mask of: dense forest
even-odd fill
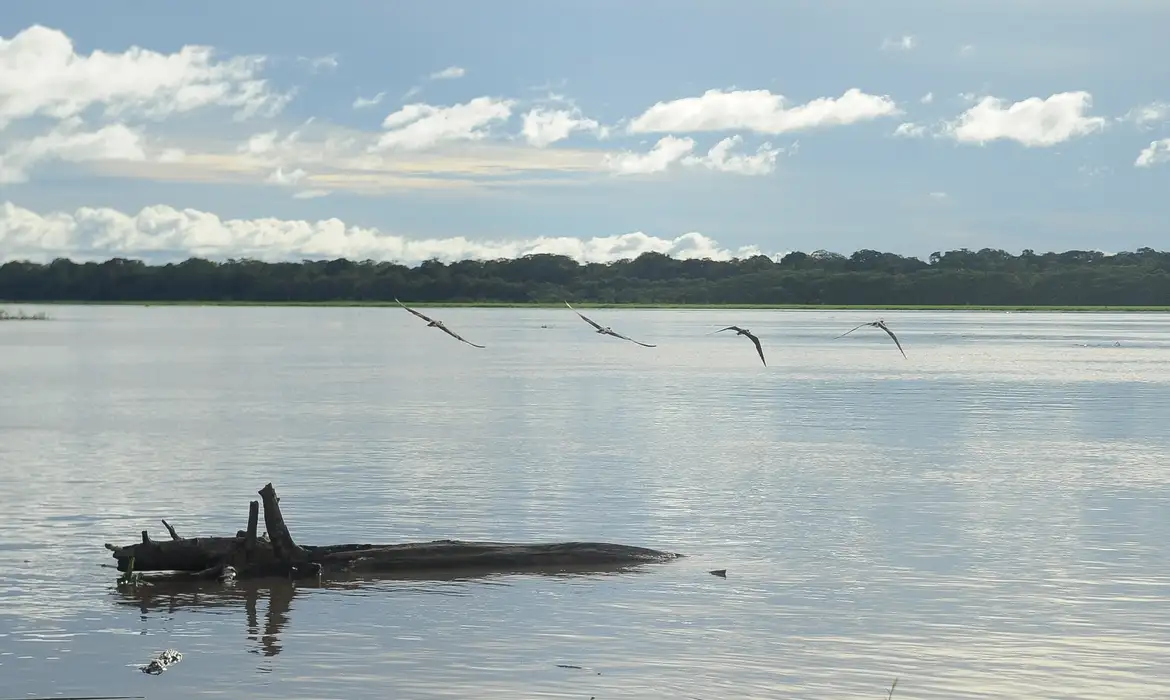
[[[218,262],[195,258],[179,263],[150,265],[138,260],[116,258],[102,262],[76,263],[63,258],[44,265],[18,261],[0,265],[0,299],[15,302],[50,301],[125,301],[292,302],[369,301],[452,302],[559,303],[563,300],[587,303],[877,305],[1170,306],[1170,253],[1146,248],[1111,255],[1090,251],[1010,254],[1001,250],[960,250],[930,254],[928,261],[865,249],[848,256],[825,251],[790,253],[778,261],[762,255],[737,260],[677,259],[653,252],[617,262],[580,264],[569,257],[545,254],[498,260],[467,260],[446,264],[433,259],[413,267],[388,262],[336,260],[270,263],[244,259]]]

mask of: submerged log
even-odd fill
[[[268,537],[256,537],[259,504],[251,501],[247,530],[238,530],[235,537],[179,537],[174,528],[163,520],[172,540],[153,541],[144,529],[141,543],[119,547],[106,545],[118,563],[118,571],[128,571],[132,561],[134,571],[169,571],[177,573],[152,576],[150,580],[186,581],[276,577],[298,579],[343,573],[412,574],[431,572],[451,572],[578,571],[592,567],[606,570],[674,559],[683,555],[634,546],[596,542],[567,542],[531,544],[445,540],[398,544],[347,544],[327,546],[298,545],[292,537],[283,518],[274,487],[269,483],[260,491]]]

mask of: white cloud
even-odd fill
[[[938,191],[935,191],[928,193],[931,198],[938,200],[940,200],[948,198],[948,194],[945,192]]]
[[[605,162],[615,173],[624,175],[647,174],[662,172],[691,152],[695,145],[694,139],[686,137],[665,136],[658,141],[649,152],[643,154],[626,151],[606,156]]]
[[[920,99],[920,103],[925,104],[929,104],[933,102],[934,98],[933,92],[928,92]]]
[[[283,185],[295,185],[307,176],[306,171],[300,168],[297,168],[288,173],[284,172],[283,168],[278,167],[266,180],[268,182]]]
[[[893,132],[895,136],[906,137],[911,138],[923,136],[926,131],[926,127],[922,125],[911,122],[905,122],[900,124]]]
[[[917,44],[916,37],[909,35],[905,35],[899,38],[885,38],[882,43],[881,48],[883,50],[893,49],[904,50],[912,50]]]
[[[971,44],[967,44],[960,47],[957,54],[961,57],[965,57],[969,56],[973,54],[975,50],[975,46]]]
[[[303,168],[296,168],[286,173],[283,167],[279,167],[264,180],[268,183],[288,187],[295,187],[303,183],[310,176]],[[332,192],[324,189],[310,189],[299,190],[291,196],[295,199],[310,199],[328,196]]]
[[[588,131],[599,132],[601,128],[597,121],[583,117],[578,111],[574,110],[534,108],[524,115],[521,134],[530,145],[542,148],[567,138],[574,131]]]
[[[774,172],[777,158],[782,151],[768,143],[761,144],[754,155],[732,154],[731,150],[743,142],[742,136],[736,135],[721,140],[703,156],[693,155],[695,141],[688,137],[667,136],[662,138],[646,153],[637,153],[629,151],[607,154],[605,160],[606,166],[618,175],[638,175],[660,173],[668,170],[675,164],[691,167],[701,167],[720,172],[752,176],[766,175]]]
[[[0,130],[12,121],[37,116],[65,119],[81,115],[89,108],[102,105],[107,116],[124,119],[133,116],[160,118],[214,105],[238,108],[237,118],[276,114],[292,96],[272,93],[266,80],[257,77],[265,61],[260,56],[240,56],[217,62],[210,47],[188,45],[169,55],[133,46],[120,54],[95,51],[87,55],[76,54],[71,39],[61,31],[35,24],[9,39],[0,37]]]
[[[1137,167],[1149,167],[1156,164],[1170,162],[1170,138],[1165,138],[1156,141],[1152,141],[1149,146],[1143,149],[1133,164]]]
[[[1140,127],[1148,127],[1152,124],[1160,122],[1170,121],[1170,103],[1160,102],[1157,101],[1152,103],[1134,108],[1118,119],[1120,121],[1126,121],[1131,122]]]
[[[736,91],[707,90],[702,96],[657,103],[629,123],[628,131],[635,134],[642,133],[720,131],[742,129],[770,135],[819,127],[846,125],[900,113],[898,107],[889,97],[867,94],[854,87],[837,98],[819,98],[801,105],[785,107],[786,97],[764,90]]]
[[[81,208],[73,212],[54,212],[43,215],[8,203],[0,204],[0,260],[26,259],[45,263],[60,255],[77,260],[98,260],[118,256],[171,261],[196,256],[218,259],[245,257],[269,261],[337,258],[391,260],[411,265],[433,257],[443,260],[514,258],[529,254],[546,253],[566,255],[583,262],[607,262],[652,251],[680,258],[728,259],[759,254],[758,248],[723,249],[715,240],[694,231],[674,238],[659,238],[640,232],[595,238],[545,237],[517,240],[474,241],[461,237],[438,239],[413,239],[373,229],[351,226],[336,218],[313,221],[268,218],[225,220],[211,213],[162,205],[147,207],[132,215],[108,208]]]
[[[1049,147],[1102,130],[1107,125],[1104,117],[1089,117],[1084,114],[1091,107],[1092,97],[1087,91],[1055,93],[1047,98],[1032,97],[1006,106],[1002,99],[986,96],[945,127],[945,133],[961,143],[981,143],[1003,139],[1015,141],[1027,147]]]
[[[428,75],[431,80],[451,79],[457,79],[463,77],[466,73],[464,68],[457,66],[451,66]]]
[[[781,150],[773,147],[771,143],[766,142],[759,147],[754,155],[731,154],[731,149],[743,142],[742,136],[736,135],[724,139],[711,148],[706,157],[687,156],[682,159],[683,164],[703,167],[722,172],[753,176],[765,175],[774,172],[777,158]]]
[[[383,122],[383,128],[389,130],[378,139],[376,148],[424,149],[444,142],[481,140],[488,135],[485,128],[496,122],[507,121],[511,116],[515,100],[478,97],[466,103],[445,107],[438,107],[422,103],[410,104],[387,116]]]
[[[50,161],[80,162],[104,160],[118,160],[141,161],[147,158],[140,134],[122,124],[112,124],[93,131],[83,130],[79,119],[75,118],[63,122],[50,132],[27,140],[15,142],[0,154],[0,184],[24,182],[28,180],[30,170],[39,164]]]
[[[336,54],[331,54],[314,58],[304,58],[300,59],[309,63],[310,71],[314,73],[318,73],[328,69],[335,69],[340,65]]]
[[[380,104],[383,100],[385,96],[386,92],[380,92],[370,98],[364,98],[360,96],[356,98],[352,104],[353,109],[359,109]]]

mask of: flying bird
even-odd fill
[[[840,338],[843,337],[863,327],[870,326],[883,330],[893,339],[901,353],[906,357],[905,353],[896,336],[886,325],[882,319],[874,322],[860,324],[856,327],[836,338]]]
[[[455,338],[476,348],[484,348],[485,346],[476,344],[469,341],[458,334],[452,331],[441,321],[433,319],[415,310],[408,307],[396,298],[395,299],[396,302],[405,309],[416,316],[428,322],[428,327],[436,327]]]
[[[762,362],[766,367],[766,362],[760,341],[750,330],[738,327],[733,325],[714,332],[716,333],[728,330],[735,330],[738,336],[739,335],[745,336],[752,341],[756,348]]]
[[[612,336],[632,342],[642,346],[652,348],[656,345],[646,344],[615,332],[610,327],[603,327],[576,310],[566,301],[566,305],[585,321],[595,328],[598,333]]]

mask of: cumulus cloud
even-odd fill
[[[301,60],[307,62],[312,73],[318,73],[327,70],[335,69],[340,65],[336,54],[330,54],[324,56],[309,58],[302,57]]]
[[[774,148],[770,142],[766,142],[759,147],[754,155],[733,154],[730,150],[744,141],[740,134],[720,140],[704,157],[687,156],[682,159],[683,164],[704,167],[715,171],[753,176],[770,174],[775,170],[777,158],[782,149]]]
[[[926,132],[926,127],[917,123],[909,122],[905,122],[898,125],[893,132],[895,136],[911,138],[923,136]]]
[[[530,145],[542,148],[567,138],[574,131],[583,131],[600,132],[601,126],[597,121],[583,117],[578,110],[535,108],[524,115],[521,134]]]
[[[920,99],[920,103],[925,104],[929,104],[933,102],[934,98],[933,92],[928,92]]]
[[[466,73],[464,68],[457,66],[451,66],[441,70],[430,74],[429,77],[432,80],[457,79],[463,77]]]
[[[53,160],[76,163],[101,160],[117,160],[140,161],[147,158],[140,134],[122,124],[108,125],[95,130],[86,130],[79,119],[74,118],[61,123],[58,127],[47,133],[30,139],[11,143],[0,155],[0,184],[22,183],[28,180],[30,170],[41,163]],[[170,152],[163,155],[174,157]]]
[[[1153,141],[1146,148],[1141,151],[1134,164],[1137,167],[1148,167],[1162,163],[1170,162],[1170,138],[1166,138]]]
[[[265,180],[274,184],[289,185],[294,185],[304,179],[307,174],[305,170],[297,168],[288,173],[284,172],[283,168],[279,167]]]
[[[194,255],[211,259],[246,258],[271,261],[336,258],[385,260],[413,264],[432,258],[446,260],[513,258],[531,254],[546,253],[566,255],[583,262],[607,262],[652,251],[680,258],[728,259],[761,253],[755,246],[726,250],[713,239],[693,231],[674,238],[659,238],[640,232],[593,238],[546,237],[518,240],[474,241],[466,238],[414,239],[373,229],[348,225],[336,218],[317,221],[285,220],[271,218],[224,220],[211,213],[162,205],[147,207],[132,215],[108,208],[80,208],[73,212],[36,213],[7,202],[0,206],[0,260],[27,260],[46,262],[60,256],[81,260],[101,260],[116,256],[142,258],[158,262],[181,260]]]
[[[881,48],[883,50],[895,49],[908,51],[916,47],[917,41],[915,37],[910,35],[905,35],[899,38],[885,38],[882,43]]]
[[[676,164],[691,167],[701,167],[720,172],[751,176],[766,175],[775,171],[777,157],[783,151],[767,142],[761,145],[753,155],[733,154],[731,150],[743,142],[742,136],[737,135],[721,140],[703,156],[692,154],[697,143],[690,137],[663,136],[646,154],[627,151],[606,155],[606,165],[617,175],[637,175],[658,173],[666,171]]]
[[[1117,120],[1131,122],[1139,127],[1148,128],[1157,123],[1170,121],[1170,103],[1156,101],[1152,103],[1134,108]]]
[[[746,130],[767,134],[775,134],[822,127],[847,125],[901,113],[890,97],[867,94],[854,87],[837,98],[818,98],[804,104],[788,107],[784,96],[765,90],[733,91],[709,90],[699,97],[692,97],[657,103],[630,122],[627,128],[633,134],[647,133]]]
[[[357,97],[352,104],[353,109],[360,109],[380,104],[383,100],[385,96],[385,92],[380,92],[369,98]]]
[[[188,45],[169,55],[133,46],[118,54],[96,50],[89,54],[77,54],[70,38],[62,31],[35,24],[9,39],[0,36],[0,130],[14,121],[40,115],[60,120],[81,116],[90,108],[101,107],[108,117],[127,119],[133,117],[157,119],[210,106],[236,107],[236,118],[271,115],[280,111],[292,95],[275,93],[266,81],[258,77],[265,60],[258,56],[240,56],[216,61],[211,47]]]
[[[484,97],[475,98],[466,103],[445,107],[438,107],[423,103],[410,104],[387,116],[381,125],[387,130],[378,140],[375,149],[400,148],[409,150],[428,148],[445,142],[481,140],[488,135],[486,128],[495,123],[507,121],[511,116],[515,100]]]
[[[673,164],[680,161],[694,149],[695,141],[688,137],[667,136],[662,138],[646,153],[638,153],[627,151],[606,155],[606,163],[617,174],[629,175],[658,173],[666,170]]]
[[[1057,93],[1045,98],[1033,97],[1007,105],[1004,100],[990,96],[984,97],[953,121],[946,124],[944,132],[958,142],[981,144],[997,140],[1012,140],[1026,147],[1049,147],[1102,130],[1106,127],[1106,118],[1085,115],[1092,104],[1092,97],[1087,91]]]

